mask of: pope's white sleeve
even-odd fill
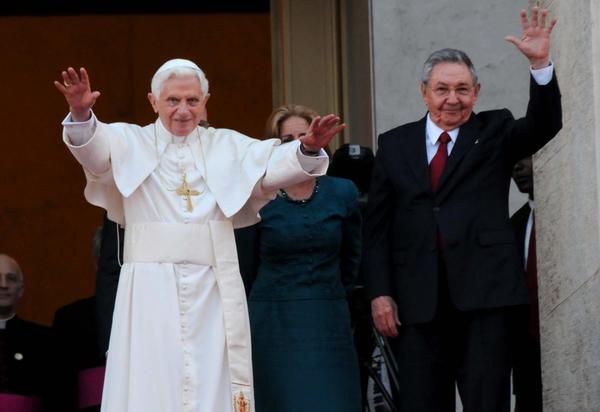
[[[98,133],[99,125],[94,113],[86,122],[73,122],[69,113],[62,123],[63,127],[63,141],[77,160],[84,168],[88,172],[99,177],[110,169],[110,153],[108,140],[103,133]]]
[[[312,156],[303,154],[300,148],[300,144],[297,145],[296,153],[299,162],[301,166],[306,172],[311,173],[317,170],[321,170],[323,166],[325,167],[324,172],[318,175],[325,173],[327,169],[328,165],[328,156],[324,150],[325,149],[320,149],[318,156]]]
[[[323,150],[318,156],[307,156],[302,154],[299,147],[301,142],[295,141],[276,146],[269,160],[266,172],[262,182],[262,188],[267,191],[275,190],[279,188],[287,187],[306,180],[310,177],[324,175],[327,170],[328,164],[328,157]]]

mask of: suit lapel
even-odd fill
[[[450,177],[458,166],[463,158],[478,142],[478,133],[480,125],[480,122],[474,114],[472,114],[468,122],[461,126],[457,138],[456,142],[449,156],[441,177],[438,193],[440,195],[448,189]]]
[[[429,188],[430,187],[429,176],[429,172],[425,140],[425,126],[426,116],[420,121],[414,124],[413,130],[408,133],[410,137],[405,144],[406,153],[405,157],[419,185]]]

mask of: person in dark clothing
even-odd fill
[[[535,236],[534,201],[533,169],[532,158],[528,157],[518,161],[513,170],[513,178],[520,192],[528,194],[529,200],[510,218],[516,235],[518,251],[523,263],[522,267],[527,283],[531,303],[518,312],[515,327],[515,349],[513,365],[513,389],[515,396],[515,412],[539,412],[543,411],[542,396],[541,355],[540,344],[537,286],[537,270]]]
[[[99,312],[107,309],[98,307],[98,299],[96,295],[75,301],[60,308],[56,311],[52,327],[53,342],[55,357],[55,376],[52,403],[53,410],[59,412],[81,411],[92,412],[100,410],[102,394],[107,347],[103,347],[104,337],[109,334],[110,322],[105,316],[98,317]],[[92,240],[92,255],[96,272],[100,272],[100,261],[104,270],[111,267],[108,261],[112,255],[113,243],[116,238],[111,230],[115,226],[105,216],[103,226],[98,228]],[[101,294],[105,298],[113,292],[109,291]],[[100,260],[102,247],[105,253]],[[109,328],[108,332],[102,329]],[[109,324],[101,323],[103,320]],[[104,301],[110,301],[110,297]],[[112,300],[114,306],[114,296]]]
[[[16,306],[24,291],[24,279],[22,271],[17,261],[5,254],[0,254],[0,411],[27,412],[47,411],[48,387],[49,376],[47,343],[49,339],[49,328],[20,318],[16,315]]]
[[[98,340],[97,347],[100,353],[104,356],[108,350],[115,302],[123,253],[123,249],[124,229],[120,227],[117,223],[110,220],[105,213],[103,220],[100,248],[97,264],[96,277],[96,299],[95,314],[98,332],[97,334]]]
[[[56,388],[54,392],[53,410],[57,412],[85,411],[90,412],[100,411],[101,398],[104,374],[105,358],[98,349],[97,328],[95,313],[96,309],[96,297],[91,297],[79,300],[59,308],[55,314],[52,329],[56,355],[55,360],[61,363],[54,368],[56,372]]]

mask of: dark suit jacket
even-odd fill
[[[533,411],[542,411],[542,390],[540,348],[539,336],[532,336],[531,331],[532,327],[539,327],[539,323],[531,325],[532,319],[531,312],[532,308],[525,306],[515,312],[512,335],[514,340],[513,345],[513,391],[516,396],[516,403],[520,410]],[[524,266],[524,247],[527,224],[531,210],[529,203],[525,203],[519,210],[512,215],[510,219],[516,238],[516,244],[521,261],[522,275],[526,280],[527,276]],[[537,289],[530,291],[531,304],[537,304]],[[539,322],[537,316],[534,321]]]
[[[525,203],[522,207],[513,214],[510,219],[516,238],[516,243],[518,254],[520,258],[522,263],[521,267],[524,268],[524,264],[525,258],[524,254],[525,240],[526,230],[527,224],[531,210],[529,203]]]
[[[8,393],[31,397],[37,397],[44,401],[47,400],[49,389],[48,384],[50,376],[48,364],[49,356],[49,328],[15,317],[8,321],[5,330],[0,330],[0,339],[4,339],[4,353],[0,354],[0,362],[7,362],[0,368],[6,372],[5,376],[0,377],[2,383],[0,392]]]
[[[525,241],[527,225],[531,209],[529,203],[525,203],[520,209],[511,216],[510,221],[516,237],[516,245],[517,251],[520,261],[521,274],[526,281],[528,276],[525,266]],[[539,328],[539,319],[537,316],[532,320],[529,306],[520,309],[517,313],[517,317],[515,327],[517,331],[515,335],[518,341],[516,345],[522,345],[523,341],[528,342],[530,338],[529,332],[530,324],[533,320],[532,328]],[[534,304],[537,309],[537,286],[528,285],[529,289],[530,304]],[[539,345],[539,337],[538,342]]]
[[[433,318],[436,310],[439,284],[437,238],[438,227],[444,242],[443,258],[446,266],[449,292],[453,303],[460,310],[468,310],[498,307],[528,303],[528,296],[522,266],[514,244],[515,239],[508,216],[508,197],[512,168],[517,161],[534,153],[550,140],[562,127],[560,94],[555,77],[548,85],[539,86],[531,79],[529,104],[526,117],[516,120],[507,109],[475,113],[460,128],[458,138],[448,159],[436,194],[431,191],[425,141],[426,118],[393,129],[379,136],[379,148],[375,162],[365,221],[364,244],[364,267],[369,298],[386,295],[392,296],[398,304],[400,320],[406,324],[428,322]]]

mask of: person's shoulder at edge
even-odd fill
[[[90,296],[90,297],[79,299],[75,301],[66,304],[58,308],[55,313],[55,319],[65,316],[74,315],[81,315],[83,311],[89,311],[94,309],[96,300],[95,296]]]

